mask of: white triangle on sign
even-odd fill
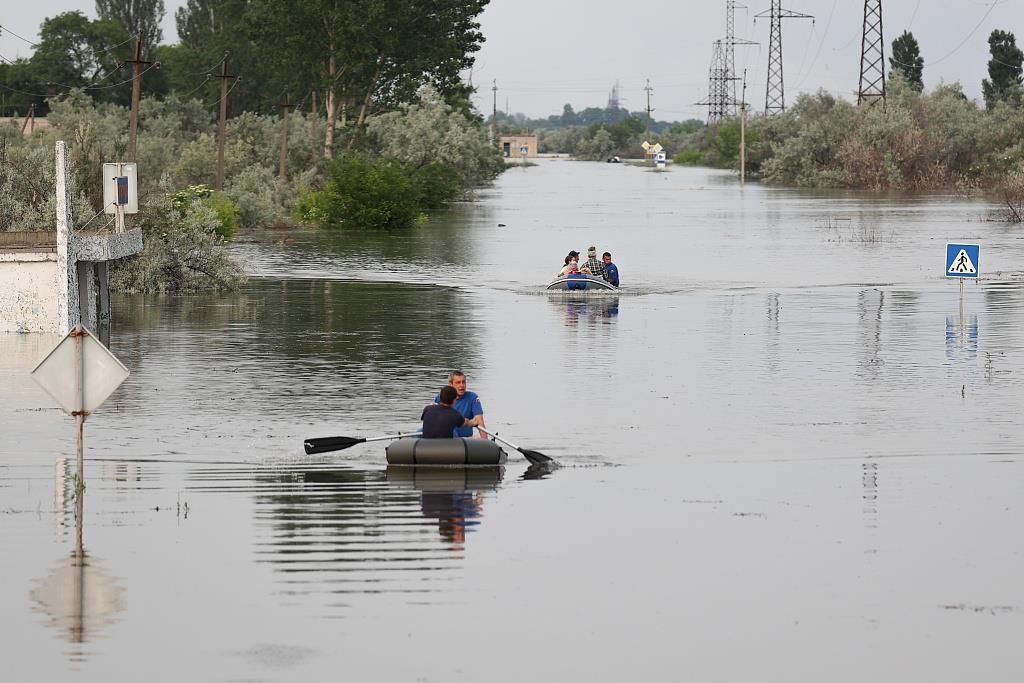
[[[954,274],[973,274],[977,272],[976,268],[966,251],[967,250],[961,249],[950,265],[947,273]]]

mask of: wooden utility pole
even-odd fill
[[[228,91],[227,80],[236,76],[228,74],[227,65],[227,54],[221,64],[221,73],[215,77],[221,78],[221,92],[218,128],[218,156],[216,174],[214,189],[219,190],[223,190],[224,172],[224,160],[226,131],[227,97]]]
[[[279,178],[283,180],[286,178],[287,145],[288,137],[289,109],[296,106],[289,103],[289,95],[286,92],[284,100],[281,104],[282,110],[282,122],[283,130],[280,155]]]
[[[134,70],[132,89],[128,154],[128,162],[136,162],[136,148],[139,104],[141,87],[142,66],[152,64],[152,62],[143,60],[141,50],[141,40],[137,40],[133,59],[126,60],[126,64],[133,64]]]
[[[496,79],[493,79],[492,91],[493,95],[492,113],[491,132],[492,144],[498,145],[498,128],[496,116],[497,112],[497,92]]]
[[[746,109],[745,94],[746,86],[746,70],[744,70],[742,97],[740,104],[740,121],[741,125],[740,154],[740,175],[741,185],[745,184],[745,141]]]
[[[30,103],[28,111],[21,127],[21,133],[24,135],[26,131],[26,127],[28,127],[28,133],[31,134],[34,132],[34,119],[35,103]]]
[[[650,103],[651,94],[653,90],[651,87],[648,78],[645,88],[647,100],[646,110],[647,118],[646,137],[649,138],[650,136],[651,114],[652,110]]]

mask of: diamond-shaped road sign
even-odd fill
[[[101,343],[84,327],[78,326],[67,334],[31,372],[32,378],[48,393],[54,398],[64,411],[71,415],[81,414],[87,415],[100,406],[129,375],[129,370]]]

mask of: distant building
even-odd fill
[[[521,134],[510,136],[500,136],[499,143],[503,156],[507,158],[536,158],[538,151],[537,135],[533,134]],[[522,154],[525,147],[526,153]]]

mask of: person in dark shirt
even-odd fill
[[[447,385],[439,392],[439,403],[426,406],[421,414],[422,426],[421,438],[452,438],[453,430],[459,427],[473,428],[481,425],[483,415],[478,415],[471,419],[467,419],[451,406],[459,394],[452,385]]]
[[[619,273],[616,265],[612,262],[612,258],[610,252],[604,252],[602,256],[603,264],[603,275],[604,279],[615,287],[619,287]]]

